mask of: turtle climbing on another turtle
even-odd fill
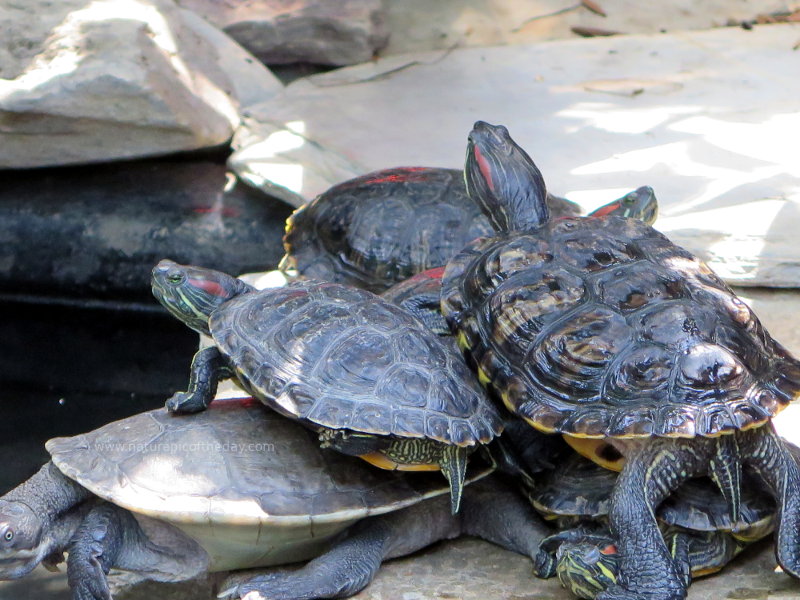
[[[211,336],[214,345],[198,350],[192,362],[188,391],[175,393],[166,403],[170,412],[191,413],[204,410],[213,399],[219,379],[231,379],[274,410],[317,431],[323,445],[347,454],[356,455],[383,469],[441,470],[450,483],[454,513],[458,506],[468,455],[480,445],[488,443],[503,429],[500,417],[455,348],[441,340],[405,311],[368,291],[333,283],[294,281],[283,287],[257,291],[242,281],[220,272],[163,260],[152,271],[152,287],[155,297],[175,316],[197,332]]]
[[[535,571],[538,577],[557,576],[565,587],[581,598],[592,598],[616,582],[620,559],[616,544],[605,523],[617,474],[573,453],[537,479],[527,492],[531,504],[547,521],[554,522],[561,531],[544,539],[537,554]],[[673,491],[657,509],[656,515],[673,558],[681,569],[687,585],[690,579],[716,573],[750,544],[770,534],[774,529],[775,502],[761,480],[745,473],[738,523],[731,520],[726,500],[708,479],[690,479]]]
[[[539,170],[503,127],[478,122],[470,133],[465,170],[469,195],[484,209],[497,234],[471,243],[447,264],[443,277],[442,311],[479,376],[510,411],[542,431],[562,435],[590,456],[589,446],[603,443],[626,460],[611,497],[610,526],[620,551],[619,582],[600,594],[601,599],[673,600],[686,597],[686,584],[666,545],[653,515],[659,503],[688,478],[709,474],[727,499],[733,520],[739,520],[741,466],[746,465],[766,482],[778,504],[776,549],[779,563],[788,574],[800,576],[800,469],[773,428],[771,418],[800,393],[800,363],[765,330],[751,310],[703,262],[640,221],[615,217],[549,219],[544,181]]]
[[[138,414],[75,437],[52,439],[46,444],[52,458],[38,473],[0,499],[0,580],[22,578],[41,563],[54,569],[68,551],[67,574],[73,600],[111,600],[107,576],[111,567],[129,571],[143,579],[167,582],[184,581],[204,573],[312,560],[299,570],[261,575],[225,592],[225,596],[239,598],[255,592],[273,600],[306,600],[312,598],[344,598],[368,586],[383,561],[412,552],[436,541],[468,533],[532,557],[545,530],[528,504],[500,481],[483,480],[490,468],[472,468],[461,514],[452,516],[444,480],[431,474],[415,476],[375,469],[355,458],[321,450],[312,432],[249,399],[218,400],[209,410],[191,419],[176,418],[163,409]]]
[[[427,269],[443,265],[470,241],[493,232],[486,218],[467,196],[462,170],[426,167],[398,167],[377,171],[337,184],[293,213],[287,221],[284,243],[286,253],[279,268],[286,272],[295,272],[308,278],[348,284],[379,293],[392,285]],[[546,201],[554,217],[580,215],[580,206],[561,197],[548,196]],[[636,211],[635,204],[645,198],[649,188],[640,188],[615,201],[623,211],[623,204]]]

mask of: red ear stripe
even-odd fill
[[[605,216],[611,213],[619,207],[618,201],[613,203],[609,204],[598,209],[592,212],[589,216],[592,217]]]
[[[492,172],[491,167],[488,162],[482,154],[478,146],[477,145],[473,147],[473,153],[479,167],[480,171],[488,185],[490,190],[493,192],[495,191],[494,184],[492,178]]]
[[[443,275],[445,268],[443,265],[442,267],[432,268],[421,273],[431,279],[441,279]]]
[[[613,555],[617,553],[618,552],[617,548],[614,544],[610,544],[601,550],[600,549],[601,554],[606,555]]]
[[[189,278],[188,281],[191,286],[201,289],[217,297],[226,297],[230,294],[218,283],[210,280],[197,278]]]

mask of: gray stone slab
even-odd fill
[[[742,285],[796,286],[800,281],[800,193],[795,131],[800,130],[796,99],[800,93],[795,44],[800,38],[799,25],[769,25],[747,31],[736,28],[657,35],[639,35],[402,55],[295,81],[280,98],[252,107],[246,126],[235,136],[231,165],[252,182],[300,203],[342,180],[374,169],[400,165],[461,166],[467,134],[476,118],[506,124],[541,167],[551,190],[592,208],[604,199],[646,183],[654,187],[663,207],[657,227],[679,243],[704,257],[727,280]]]

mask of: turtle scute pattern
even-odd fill
[[[417,167],[401,167],[371,173],[348,181],[333,187],[293,214],[288,221],[284,244],[291,263],[302,274],[310,278],[347,283],[378,292],[423,270],[442,265],[469,241],[492,231],[487,220],[467,195],[461,170]]]
[[[499,417],[456,350],[443,343],[410,314],[367,291],[331,283],[297,281],[287,287],[246,294],[232,300],[211,317],[211,331],[216,343],[236,368],[237,375],[249,391],[283,413],[325,427],[401,437],[424,437],[462,447],[490,441],[502,429]]]
[[[311,520],[335,517],[336,512],[360,511],[363,515],[385,511],[418,501],[426,496],[447,491],[439,476],[404,478],[398,473],[373,468],[357,458],[322,450],[314,433],[251,400],[217,400],[209,409],[188,419],[172,415],[162,408],[109,424],[89,433],[69,438],[56,438],[47,443],[55,463],[63,472],[99,496],[136,512],[177,522],[236,523],[265,522],[281,518]],[[253,506],[259,506],[262,512],[253,512]]]
[[[800,364],[769,336],[749,308],[701,261],[640,221],[608,217],[593,219],[566,219],[548,223],[534,231],[504,233],[472,243],[448,265],[443,279],[442,308],[448,320],[462,331],[461,344],[510,409],[541,429],[589,437],[681,436],[712,435],[761,423],[782,409],[800,390]]]

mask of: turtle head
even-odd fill
[[[557,562],[556,573],[561,584],[579,598],[592,599],[615,583],[619,567],[619,556],[616,547],[609,537],[607,545],[597,545],[596,540],[584,542],[577,541],[563,544],[557,551]]]
[[[618,199],[595,210],[589,216],[595,217],[600,216],[614,215],[629,218],[639,219],[649,225],[654,223],[658,215],[658,203],[653,189],[649,186],[642,186]]]
[[[43,535],[44,523],[29,506],[19,501],[0,500],[0,580],[16,579],[25,575],[35,568],[50,551],[48,538]]]
[[[522,230],[533,229],[549,220],[549,211],[546,202],[546,187],[541,173],[530,157],[511,137],[506,127],[477,121],[468,137],[468,145],[465,166],[465,178],[468,194],[484,213],[496,231]]]
[[[152,270],[152,290],[155,297],[167,310],[193,330],[209,336],[209,319],[214,310],[227,301],[241,294],[253,290],[251,286],[227,274],[214,270],[178,264],[170,260],[163,259]]]

